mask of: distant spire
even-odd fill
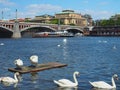
[[[2,13],[2,21],[4,19],[3,14],[3,10]]]
[[[16,21],[17,19],[17,8],[16,10]]]

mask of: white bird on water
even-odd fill
[[[18,83],[19,79],[18,78],[19,74],[20,76],[19,72],[17,72],[14,74],[14,78],[10,77],[0,77],[0,82],[3,83],[8,83],[13,84]]]
[[[57,80],[59,81],[54,80],[54,84],[55,82],[58,86],[63,87],[76,87],[78,84],[78,82],[76,78],[76,75],[79,75],[79,72],[77,71],[76,70],[73,74],[74,82],[71,81],[67,79],[63,79]]]
[[[14,61],[14,64],[19,68],[21,68],[23,65],[23,61],[20,59],[18,59]]]
[[[31,63],[34,67],[35,66],[38,64],[38,56],[36,55],[32,55],[30,58]]]
[[[64,37],[63,42],[66,43],[67,41],[66,37],[65,39]]]
[[[115,45],[114,44],[113,49],[117,49]]]
[[[0,43],[0,45],[4,45],[4,43]]]
[[[57,46],[60,47],[62,45],[58,44]]]
[[[112,77],[112,85],[109,84],[103,81],[99,81],[91,82],[90,83],[93,87],[97,88],[110,89],[116,88],[116,85],[114,79],[118,79],[118,75],[116,74],[115,73]]]

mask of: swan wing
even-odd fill
[[[90,83],[93,87],[102,88],[112,88],[112,86],[107,83],[103,81],[97,81],[95,82],[90,82]]]
[[[18,65],[23,66],[23,62],[20,60],[18,63]]]
[[[16,80],[10,77],[4,77],[0,80],[3,82],[14,83],[16,82]]]
[[[34,55],[30,57],[30,61],[33,63],[38,63],[38,56]]]
[[[58,81],[58,82],[69,85],[74,84],[73,82],[67,79],[61,79],[59,80]]]
[[[20,59],[18,59],[14,61],[14,64],[18,66],[23,66],[23,61]]]
[[[54,83],[55,83],[60,86],[63,85],[61,83],[55,80],[54,79]]]
[[[70,81],[66,79],[62,79],[57,81],[55,79],[54,82],[55,83],[59,86],[64,87],[75,87],[76,85],[77,84],[73,83]]]

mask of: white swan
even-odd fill
[[[115,45],[114,44],[113,49],[117,49]]]
[[[57,46],[60,47],[62,45],[58,44]]]
[[[18,76],[20,75],[17,71],[14,75],[14,78],[8,77],[1,77],[0,80],[1,83],[10,83],[11,84],[18,83],[19,79],[18,81]]]
[[[32,55],[30,58],[31,63],[34,65],[38,64],[38,56],[36,55]]]
[[[116,74],[115,73],[112,77],[112,85],[110,85],[107,83],[103,81],[100,81],[90,82],[91,85],[96,88],[100,88],[111,89],[116,88],[116,85],[114,79],[118,79],[118,75]]]
[[[63,42],[66,43],[67,41],[66,37],[65,39],[64,37]]]
[[[73,73],[73,77],[75,82],[73,82],[67,79],[63,79],[57,80],[59,81],[54,80],[54,84],[55,82],[58,86],[63,87],[76,87],[78,84],[78,80],[77,82],[76,75],[78,75],[80,73],[76,71]]]
[[[4,45],[4,43],[0,43],[0,45]]]
[[[18,59],[14,61],[14,64],[19,68],[23,66],[23,61],[20,59]]]

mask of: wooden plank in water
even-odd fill
[[[21,68],[8,68],[9,71],[14,72],[18,72],[22,74],[27,73],[36,72],[50,69],[54,68],[58,68],[67,66],[67,64],[64,64],[56,62],[52,62],[44,64],[39,64],[36,66],[24,66]]]

